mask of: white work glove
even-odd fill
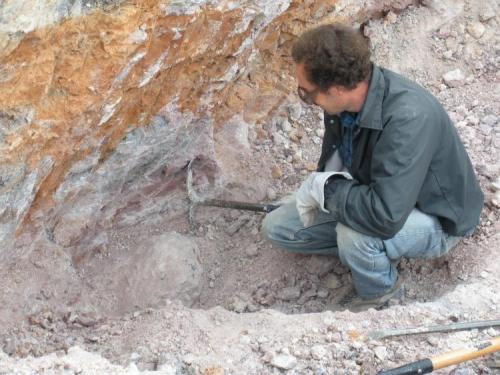
[[[325,201],[324,192],[324,187],[327,180],[334,175],[340,175],[350,180],[353,177],[347,172],[313,172],[302,184],[296,195],[296,206],[301,220],[305,227],[311,226],[320,208],[324,213],[329,213],[329,211],[325,209],[324,205]]]

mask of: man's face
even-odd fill
[[[314,104],[320,107],[329,114],[339,114],[345,110],[345,102],[344,91],[340,88],[333,86],[328,89],[328,91],[321,91],[318,86],[308,81],[304,66],[304,64],[296,64],[296,76],[298,83],[298,91],[299,97],[308,104]]]

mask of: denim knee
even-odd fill
[[[262,220],[261,229],[262,236],[266,239],[270,240],[272,239],[275,225],[274,219],[273,221],[271,217],[272,213],[267,214],[263,221]]]
[[[373,242],[374,239],[372,237],[364,235],[341,223],[337,223],[336,229],[337,235],[337,240],[339,251],[339,257],[343,264],[347,266],[353,262],[351,261],[356,261],[363,260],[363,256],[360,256],[362,251],[367,246],[363,246],[364,243]]]

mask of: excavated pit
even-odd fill
[[[2,149],[0,197],[5,206],[0,213],[0,278],[5,283],[0,291],[0,348],[12,358],[44,355],[77,345],[124,366],[134,361],[141,370],[154,370],[167,363],[186,372],[198,363],[200,373],[213,362],[236,373],[277,373],[283,370],[273,359],[290,351],[299,361],[295,373],[313,373],[318,360],[325,369],[372,373],[385,362],[353,345],[343,348],[343,342],[356,342],[358,331],[387,322],[396,325],[494,318],[499,301],[496,293],[499,224],[498,201],[491,183],[498,179],[498,91],[494,42],[496,17],[478,1],[436,3],[408,1],[362,2],[264,2],[232,8],[205,2],[168,3],[148,1],[141,4],[120,2],[92,2],[86,11],[60,6],[49,25],[39,19],[15,34],[13,21],[0,30],[0,73],[0,145]],[[468,150],[487,198],[478,231],[447,255],[435,260],[403,260],[398,267],[406,282],[406,297],[401,306],[358,314],[338,311],[338,301],[351,287],[349,271],[335,258],[284,253],[262,239],[260,229],[263,214],[197,205],[192,223],[188,222],[190,204],[186,184],[188,162],[195,159],[195,189],[201,196],[253,202],[270,202],[289,195],[315,167],[322,138],[322,115],[317,109],[303,106],[294,94],[295,86],[289,53],[290,42],[307,27],[336,19],[360,25],[371,40],[375,62],[407,75],[432,91],[448,110]],[[296,354],[286,342],[310,348],[318,337],[335,346],[332,352],[345,353],[321,362],[318,354]],[[458,66],[470,74],[456,86],[443,84],[442,75]],[[395,346],[387,355],[392,361],[408,360],[420,344],[417,339],[399,354]],[[473,37],[471,18],[485,25],[481,38]],[[314,326],[311,336],[297,330]],[[214,349],[214,354],[201,353],[201,346]],[[14,3],[8,1],[0,5],[5,10]],[[0,369],[9,361],[0,356]],[[228,343],[234,332],[242,335]]]

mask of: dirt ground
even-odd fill
[[[337,259],[286,253],[264,241],[259,233],[263,215],[227,209],[198,207],[195,214],[196,228],[191,231],[187,218],[187,196],[183,198],[186,204],[175,220],[109,233],[112,245],[108,250],[115,260],[123,249],[140,247],[150,236],[174,231],[195,241],[202,270],[199,297],[191,308],[169,299],[148,309],[116,309],[116,302],[125,296],[116,294],[101,299],[105,287],[98,260],[86,270],[88,309],[63,305],[59,309],[47,308],[43,296],[32,305],[32,314],[21,324],[7,323],[0,332],[0,374],[56,373],[73,374],[109,373],[214,374],[308,374],[361,373],[368,374],[500,335],[500,328],[379,340],[368,337],[371,330],[499,318],[500,248],[500,128],[498,124],[500,115],[498,5],[496,1],[424,1],[425,6],[407,9],[400,14],[390,13],[367,24],[363,32],[371,39],[374,62],[408,76],[433,92],[449,112],[469,153],[485,194],[485,205],[478,230],[445,256],[431,261],[403,260],[398,267],[406,282],[406,294],[403,303],[381,311],[372,310],[357,314],[338,310],[337,302],[350,288],[350,275]],[[293,192],[314,168],[320,149],[322,130],[322,115],[317,109],[303,106],[295,96],[291,97],[263,127],[269,137],[262,139],[251,129],[249,136],[252,157],[244,162],[256,175],[264,166],[273,166],[268,187],[249,187],[249,191],[264,191],[265,197],[250,193],[247,199],[274,201]],[[500,363],[489,357],[438,371],[443,374],[500,374]],[[226,186],[218,197],[238,198],[246,194]],[[459,68],[462,74],[452,79],[446,74]],[[23,277],[20,269],[3,277]],[[144,285],[144,293],[148,294],[155,285]],[[47,299],[55,297],[47,285]]]

